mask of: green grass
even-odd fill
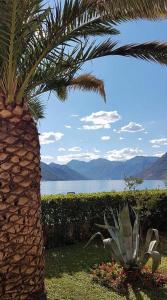
[[[48,300],[125,300],[158,300],[167,300],[167,286],[159,290],[150,290],[142,291],[131,290],[129,295],[125,296],[121,296],[114,292],[100,286],[92,283],[89,273],[90,268],[95,264],[105,261],[109,261],[110,259],[109,254],[100,246],[92,246],[84,250],[82,244],[68,246],[59,248],[53,251],[47,251],[46,260],[47,267],[46,272],[46,284],[48,295]],[[163,254],[161,267],[167,268],[167,241],[163,237],[162,241],[163,245]]]

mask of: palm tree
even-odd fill
[[[121,1],[115,1],[116,5],[114,9],[110,4],[106,11],[99,1],[87,0],[65,0],[62,6],[62,1],[58,0],[54,8],[46,7],[41,0],[0,0],[0,224],[1,228],[0,235],[0,296],[2,300],[46,299],[44,285],[44,257],[40,202],[40,151],[38,133],[35,119],[43,116],[43,107],[38,96],[46,92],[54,92],[63,102],[67,97],[67,93],[70,88],[76,88],[97,91],[105,98],[103,82],[90,74],[79,75],[83,64],[90,60],[109,55],[116,55],[129,56],[158,62],[163,64],[167,64],[167,45],[156,42],[118,47],[116,42],[109,39],[99,42],[93,41],[93,37],[104,36],[113,36],[119,33],[115,24],[121,20],[142,17],[134,0],[126,0],[127,6],[123,7],[124,14],[119,6]],[[163,0],[156,0],[151,8],[153,17],[166,15],[166,6],[162,5]],[[128,3],[132,5],[133,9],[128,9]],[[142,15],[146,17],[145,10]],[[144,1],[140,0],[143,5],[144,9]],[[157,11],[158,2],[160,5]],[[109,4],[113,3],[108,0]]]

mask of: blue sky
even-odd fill
[[[47,95],[41,96],[47,102],[46,118],[40,121],[39,127],[41,144],[41,154],[42,160],[48,163],[52,161],[62,164],[65,164],[72,159],[88,160],[100,157],[112,160],[126,160],[138,155],[160,156],[167,151],[167,67],[152,63],[130,58],[116,57],[105,57],[89,63],[84,66],[83,72],[89,72],[104,80],[107,97],[107,103],[105,104],[98,94],[73,91],[70,92],[68,100],[63,104],[52,95],[49,100]],[[129,23],[124,23],[118,26],[121,32],[121,34],[115,38],[121,45],[123,44],[156,40],[163,41],[167,41],[167,21],[150,22],[146,21],[136,21]]]

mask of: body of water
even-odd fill
[[[42,195],[47,194],[65,194],[69,192],[82,193],[106,192],[115,191],[123,191],[125,188],[124,180],[83,180],[79,181],[42,181],[41,184],[41,191]],[[142,184],[138,186],[138,189],[164,189],[165,187],[164,181],[158,180],[145,180]]]

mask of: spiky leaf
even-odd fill
[[[126,204],[123,208],[120,213],[120,220],[122,231],[123,238],[124,244],[126,251],[127,258],[129,262],[133,260],[133,250],[132,231],[132,227],[130,217],[128,205]]]

